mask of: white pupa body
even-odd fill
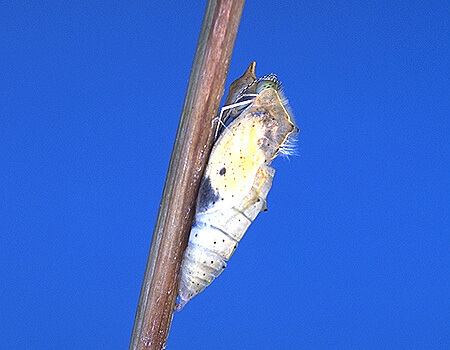
[[[266,208],[266,198],[271,186],[275,170],[269,166],[271,162],[279,153],[288,152],[290,148],[289,142],[298,130],[286,106],[286,101],[281,94],[281,87],[278,82],[272,85],[274,76],[270,76],[272,81],[261,79],[255,82],[257,86],[254,96],[247,107],[225,128],[214,144],[201,184],[197,201],[195,219],[190,233],[188,245],[184,253],[180,273],[177,310],[181,310],[187,302],[212,282],[221,273],[249,226],[259,213]]]

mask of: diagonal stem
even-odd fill
[[[166,343],[171,323],[177,290],[178,275],[182,253],[185,248],[194,212],[195,200],[212,141],[212,121],[217,114],[243,6],[245,0],[209,0],[207,4],[179,125],[164,188],[143,281],[129,350],[154,349],[163,349]]]

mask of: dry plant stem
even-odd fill
[[[182,253],[185,248],[194,212],[195,202],[200,182],[212,141],[212,121],[217,114],[243,6],[245,0],[209,0],[206,8],[183,108],[155,227],[141,291],[129,349],[163,349],[166,343],[171,323],[177,290],[178,276]]]

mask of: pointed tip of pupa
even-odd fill
[[[188,292],[186,295],[180,289],[180,292],[177,297],[174,309],[176,311],[181,311],[192,298],[194,296],[193,294]]]

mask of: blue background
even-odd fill
[[[449,25],[450,6],[447,1],[248,1],[245,6],[226,85],[242,74],[251,60],[257,60],[257,76],[277,72],[301,130],[298,140],[298,156],[275,160],[276,175],[268,200],[269,212],[261,214],[250,228],[222,276],[174,316],[167,349],[449,349],[448,209]],[[2,349],[124,349],[128,347],[149,246],[206,2],[152,2],[6,1],[1,3],[0,96],[0,231],[0,343]]]

